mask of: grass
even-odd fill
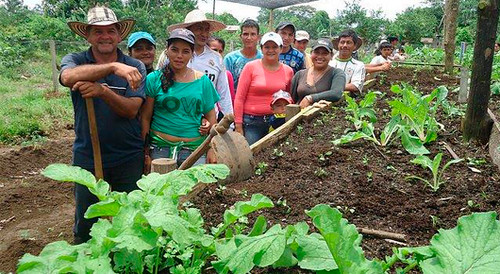
[[[63,127],[67,124],[72,122],[73,111],[69,92],[66,88],[59,86],[59,92],[54,94],[53,90],[51,77],[50,56],[41,56],[37,61],[29,60],[23,68],[5,70],[0,75],[0,143],[7,144],[20,144],[43,140],[50,132]]]

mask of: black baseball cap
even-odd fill
[[[289,26],[292,27],[294,34],[296,31],[296,27],[290,22],[280,22],[277,26],[275,30],[276,34],[279,30],[281,30]]]
[[[312,46],[312,50],[314,50],[320,47],[322,47],[326,49],[330,52],[334,51],[333,50],[333,45],[330,39],[324,38],[319,38]]]
[[[170,42],[170,40],[175,39],[180,39],[185,41],[193,45],[195,44],[195,37],[193,33],[189,30],[184,28],[179,28],[171,31],[168,39],[167,42]]]

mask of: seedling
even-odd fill
[[[286,210],[286,214],[289,214],[291,211],[291,207],[287,205],[287,203],[286,199],[281,199],[284,197],[280,197],[276,203],[277,206],[281,206],[285,208]]]
[[[325,169],[321,168],[318,168],[314,173],[317,177],[322,178],[320,177],[325,177],[329,174],[328,173]]]
[[[215,189],[217,193],[222,194],[227,188],[225,185],[219,184],[218,185],[216,189]]]
[[[268,165],[267,163],[263,162],[259,162],[257,165],[255,172],[256,175],[260,175],[264,174],[267,169]]]
[[[373,172],[369,171],[368,173],[367,171],[366,177],[367,175],[367,180],[368,182],[372,182],[373,180]]]
[[[406,177],[407,180],[411,179],[415,179],[420,180],[430,186],[433,191],[437,191],[439,189],[440,185],[444,183],[443,178],[444,171],[451,165],[460,162],[464,159],[454,159],[448,162],[443,166],[441,170],[439,170],[441,163],[443,153],[438,153],[432,161],[428,156],[421,155],[417,156],[414,160],[410,161],[413,163],[418,164],[422,166],[422,168],[426,168],[430,169],[433,175],[432,180],[428,180],[421,177],[415,176],[414,175]]]
[[[369,159],[367,155],[364,155],[362,161],[364,165],[368,165],[369,161]]]
[[[480,166],[487,163],[487,161],[483,158],[469,158],[468,156],[467,161],[467,165],[470,166]]]
[[[432,221],[432,225],[435,229],[436,228],[440,227],[441,223],[441,221],[439,217],[438,216],[430,215],[431,221]]]
[[[276,148],[272,151],[274,152],[272,153],[274,156],[281,157],[284,155],[284,152]]]
[[[296,131],[298,132],[296,133],[300,135],[301,134],[303,130],[303,126],[299,125],[297,125]]]
[[[467,206],[472,209],[477,208],[481,207],[480,206],[480,204],[476,203],[472,200],[468,200],[467,202]]]
[[[323,162],[327,160],[327,157],[332,155],[333,152],[332,151],[328,151],[319,155],[319,161]]]
[[[359,102],[359,104],[352,98],[346,94],[344,97],[347,103],[347,105],[344,110],[350,114],[345,118],[350,121],[354,124],[356,130],[361,129],[363,121],[365,121],[363,118],[367,117],[369,122],[373,123],[377,121],[377,120],[373,106],[376,101],[377,97],[381,92],[370,92],[365,95],[364,99]]]

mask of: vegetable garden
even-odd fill
[[[498,210],[500,196],[498,168],[490,162],[486,147],[461,142],[460,122],[465,108],[454,103],[458,95],[452,91],[459,84],[457,79],[428,69],[416,70],[400,67],[379,78],[362,101],[346,98],[345,103],[330,108],[310,123],[301,123],[286,140],[257,154],[255,175],[248,181],[223,185],[215,182],[227,174],[225,166],[201,167],[161,175],[153,174],[137,182],[141,190],[128,194],[110,192],[105,181],[96,182],[91,174],[65,165],[51,165],[42,172],[47,177],[61,181],[73,181],[87,185],[102,201],[87,211],[87,216],[113,216],[112,220],[104,217],[92,228],[92,241],[78,246],[70,246],[73,203],[71,184],[54,182],[38,172],[52,162],[69,162],[70,138],[49,142],[43,147],[2,152],[0,162],[5,168],[2,172],[0,226],[1,249],[0,270],[23,273],[72,272],[194,273],[199,272],[294,272],[323,271],[335,273],[369,273],[421,271],[428,273],[490,273],[498,268],[499,224],[496,213],[473,213]],[[211,182],[209,186],[190,201],[180,205],[179,197],[187,193],[198,181]],[[367,228],[406,235],[398,240],[360,234]],[[491,108],[499,105],[494,96]]]

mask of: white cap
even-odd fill
[[[274,32],[267,32],[269,33],[265,33],[262,37],[260,43],[261,46],[265,44],[266,42],[271,41],[275,42],[279,47],[283,46],[283,42],[281,36],[278,34]]]
[[[304,40],[308,40],[308,41],[310,40],[310,36],[307,32],[303,30],[300,30],[296,32],[295,36],[295,40],[300,41]]]

